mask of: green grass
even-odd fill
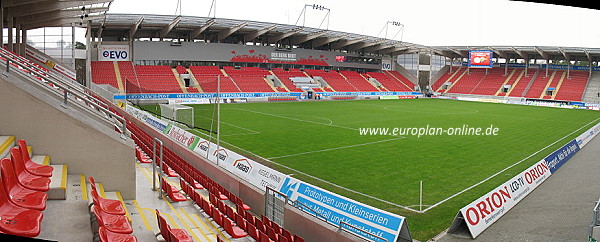
[[[310,102],[221,104],[221,138],[235,150],[239,148],[301,172],[306,175],[275,165],[274,168],[316,185],[354,199],[407,217],[408,224],[414,239],[427,240],[446,229],[460,208],[535,163],[585,130],[569,134],[600,117],[600,112],[527,106],[428,99],[394,100]],[[359,134],[358,128],[417,128],[427,126],[444,128],[468,126],[486,128],[492,125],[499,129],[497,136],[451,136],[447,135],[429,136],[365,136]],[[312,178],[313,177],[396,204],[418,209],[419,199],[419,182],[423,181],[423,204],[432,205],[478,182],[527,157],[545,147],[542,151],[492,179],[422,214],[416,213],[336,187]],[[193,105],[196,117],[195,124],[203,128],[210,129],[213,105]],[[554,145],[546,147],[565,136],[567,137]],[[145,107],[152,111],[155,107]]]

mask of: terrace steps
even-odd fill
[[[119,93],[125,93],[125,91],[123,82],[120,70],[118,63],[119,62],[114,61],[113,64],[115,72],[115,74],[119,91],[121,92]]]
[[[444,92],[445,93],[447,93],[460,81],[468,72],[469,71],[467,67],[460,76],[453,82],[452,83]],[[448,79],[449,82],[452,78],[449,78],[451,79]]]
[[[179,73],[176,69],[171,69],[175,78],[177,81],[183,93],[188,93],[187,88],[186,88],[184,83],[183,80],[181,80]]]
[[[511,72],[502,84],[500,88],[498,90],[494,95],[497,96],[501,93],[503,85],[507,85],[516,71],[516,69],[513,69]]]
[[[563,83],[563,82],[565,79],[567,73],[565,72],[563,72],[554,92],[553,93],[552,97],[551,98],[553,101],[556,97],[556,96],[558,93]]]

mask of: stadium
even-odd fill
[[[0,51],[0,238],[7,241],[28,238],[34,241],[325,241],[595,241],[600,235],[600,202],[595,187],[600,140],[594,138],[600,131],[600,48],[534,45],[428,45],[403,41],[404,23],[388,20],[377,36],[329,29],[331,8],[311,3],[304,5],[295,24],[216,16],[216,0],[210,5],[208,17],[184,15],[181,0],[174,15],[110,12],[114,0],[1,0],[0,5],[2,47]]]

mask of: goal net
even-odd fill
[[[178,104],[160,104],[161,116],[174,121],[178,123],[184,124],[191,128],[195,127],[194,126],[194,110],[192,107]]]

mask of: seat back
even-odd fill
[[[94,205],[93,208],[93,212],[96,218],[99,225],[103,225],[104,223],[104,219],[102,215],[102,212],[98,206]]]
[[[9,201],[9,197],[8,192],[5,188],[4,185],[0,184],[0,208],[1,208],[5,207],[5,205],[11,205],[12,207],[12,203]],[[3,158],[5,159],[0,160],[0,166],[2,166],[2,171],[6,170],[5,169],[5,164],[9,164],[12,162],[7,158]],[[2,176],[2,180],[4,180],[4,172],[2,172],[2,174],[0,176]]]
[[[1,180],[3,184],[3,189],[7,192],[11,190],[16,186],[20,186],[17,180],[18,179],[14,170],[14,167],[11,161],[7,158],[1,160],[0,163],[0,168]]]
[[[16,175],[24,173],[22,172],[27,172],[25,166],[21,153],[20,149],[17,147],[13,147],[12,149],[11,147],[10,154],[11,158],[14,168]]]
[[[170,242],[171,238],[169,230],[169,226],[165,218],[161,216],[159,210],[155,208],[155,212],[157,216],[158,225],[160,232],[160,233],[167,242]]]
[[[242,229],[246,230],[246,221],[242,216],[242,215],[236,213],[235,216],[235,221],[238,227],[242,228]]]
[[[246,230],[247,232],[253,239],[258,240],[259,238],[258,232],[256,228],[253,224],[249,223],[247,223],[247,227]]]
[[[19,149],[20,149],[22,158],[25,163],[32,161],[28,151],[26,141],[22,139],[19,139],[17,142]]]
[[[99,198],[99,194],[98,194],[96,189],[92,188],[91,190],[92,200],[93,198],[93,203],[96,205],[100,205]]]
[[[94,178],[90,176],[89,178],[88,176],[88,180],[91,186],[94,188],[96,187],[95,180]]]

